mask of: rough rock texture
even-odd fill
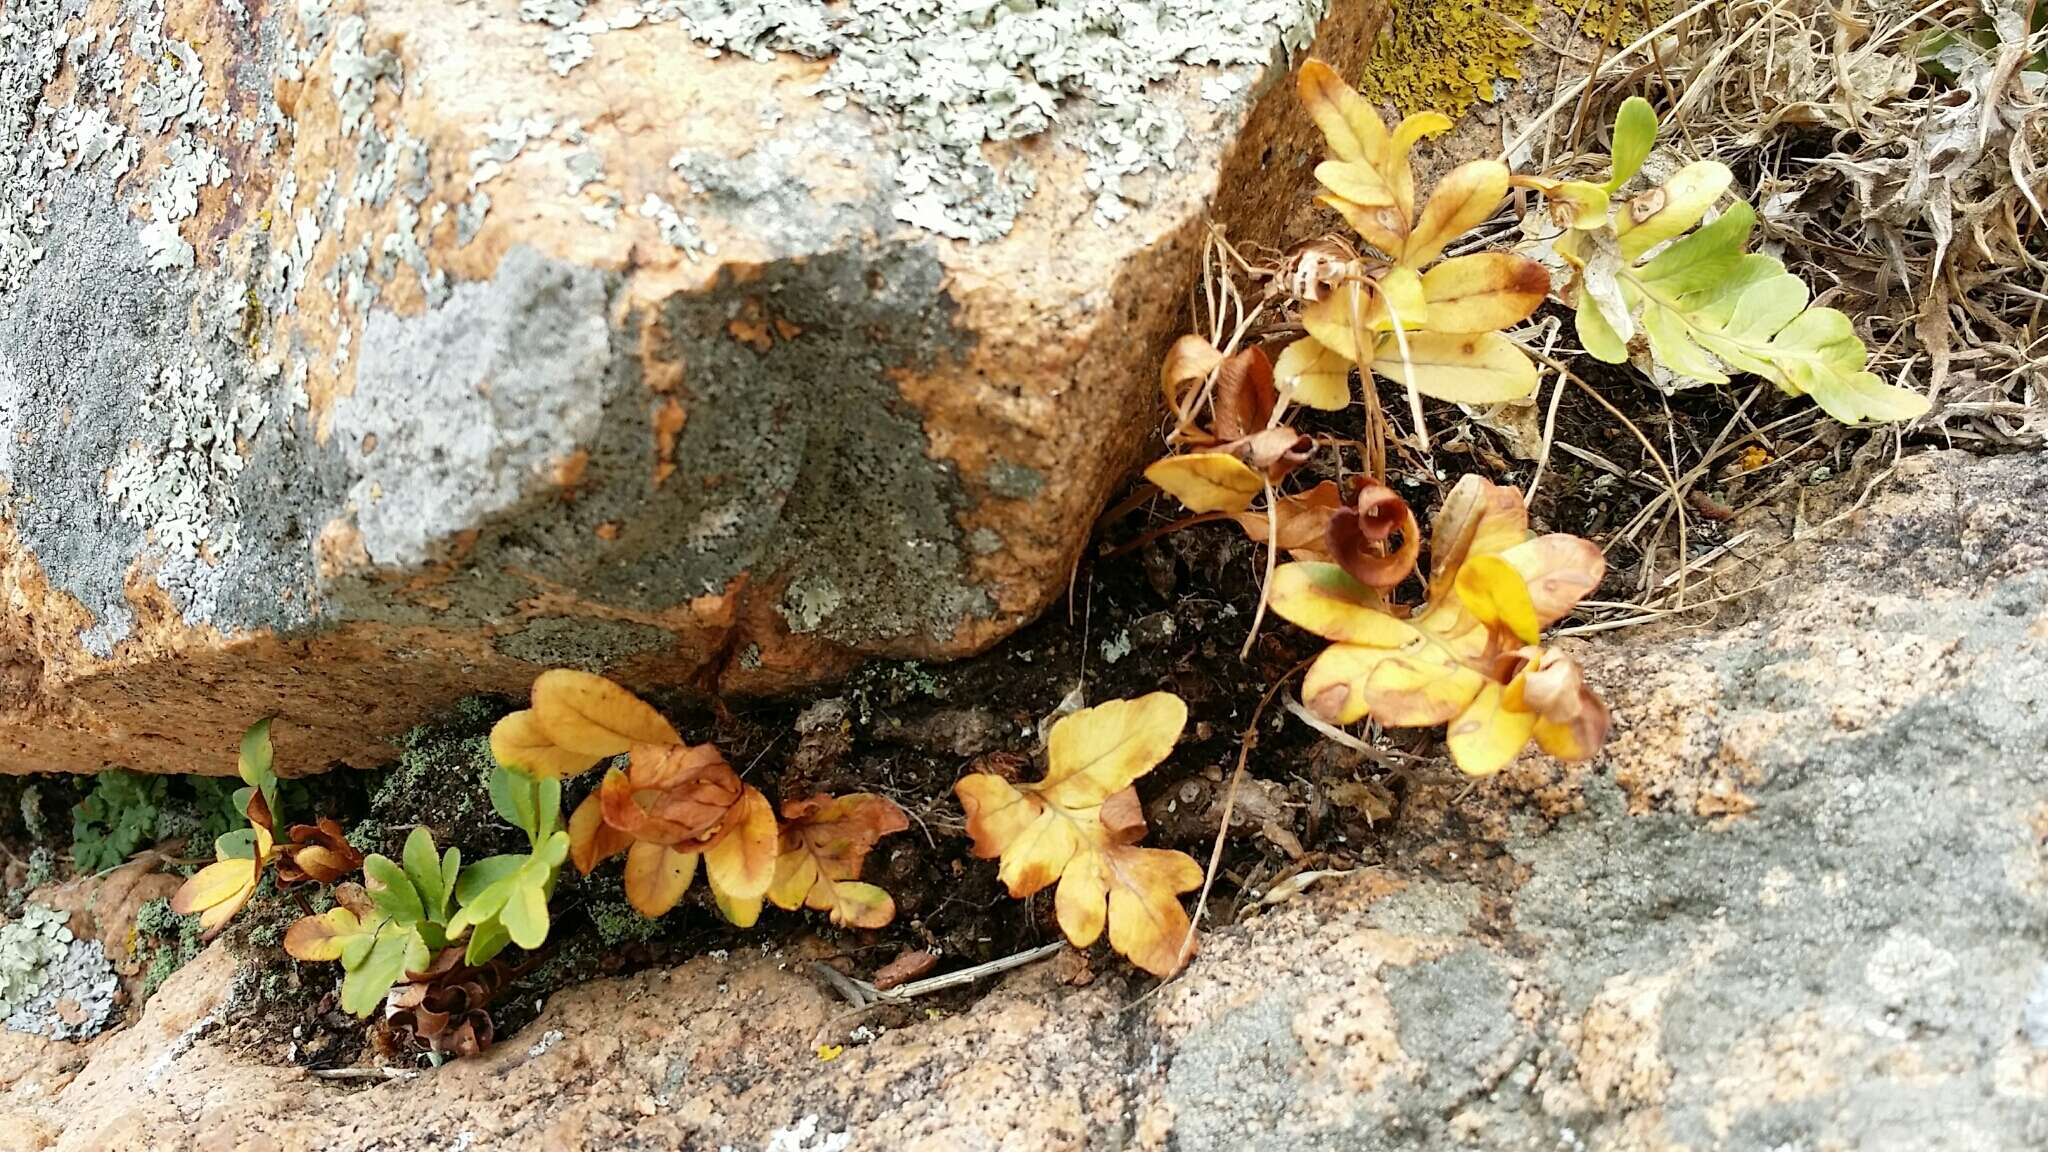
[[[1314,137],[1284,82],[1287,61],[1309,47],[1348,68],[1360,60],[1381,5],[1288,0],[1001,5],[894,0],[828,9],[797,0],[20,0],[0,28],[0,700],[0,769],[228,771],[235,732],[271,712],[288,772],[385,758],[388,737],[468,691],[520,689],[538,667],[570,663],[636,683],[765,690],[831,675],[861,656],[942,657],[986,647],[1060,592],[1100,502],[1137,460],[1154,411],[1156,358],[1181,320],[1209,205],[1240,239],[1272,238],[1276,210],[1305,203]]]
[[[1716,623],[1608,636],[1586,653],[1623,724],[1607,758],[1569,773],[1533,760],[1476,789],[1445,775],[1415,780],[1376,866],[1322,885],[1207,941],[1191,970],[1142,1003],[1114,976],[1072,989],[1052,962],[1021,971],[963,1013],[890,1031],[863,1045],[795,956],[738,953],[569,991],[488,1056],[401,1083],[345,1088],[263,1065],[212,1029],[232,985],[229,959],[216,949],[173,979],[135,1026],[82,1049],[0,1036],[1,1146],[31,1149],[564,1149],[638,1147],[953,1150],[1729,1149],[2036,1149],[2048,1142],[2048,527],[2034,496],[2048,480],[2048,458],[1939,455],[1907,461],[1857,513],[1816,499],[1772,560],[1799,574]],[[815,1045],[852,1044],[828,1064]]]

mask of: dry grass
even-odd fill
[[[1560,93],[1561,113],[1531,126],[1519,154],[1555,171],[1597,161],[1613,107],[1630,95],[1647,94],[1674,127],[1663,143],[1734,167],[1759,211],[1765,241],[1815,287],[1816,298],[1855,317],[1881,376],[1929,395],[1937,408],[1909,432],[1991,448],[2048,442],[2048,290],[2048,27],[2048,5],[2026,0],[1937,0],[1916,6],[1792,0],[1720,0],[1684,8],[1637,52],[1607,58],[1593,79],[1568,83]]]

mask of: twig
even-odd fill
[[[369,1068],[350,1068],[310,1069],[308,1075],[317,1079],[337,1081],[358,1080],[407,1081],[418,1078],[419,1070],[394,1067],[373,1067]]]

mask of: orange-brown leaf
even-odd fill
[[[791,910],[804,906],[831,913],[835,925],[879,928],[893,918],[894,906],[886,893],[867,885],[856,885],[866,856],[881,837],[908,828],[908,819],[896,803],[878,795],[859,793],[835,798],[821,794],[785,803],[774,881],[767,895],[776,906]]]
[[[1406,501],[1384,484],[1367,478],[1357,487],[1352,507],[1330,518],[1327,531],[1328,553],[1345,572],[1366,586],[1385,591],[1397,587],[1413,572],[1420,551],[1421,535],[1413,513]]]
[[[612,826],[604,820],[602,798],[594,791],[582,801],[572,814],[568,828],[570,839],[570,859],[581,874],[588,875],[598,864],[624,850],[634,841],[631,835]]]
[[[1325,481],[1308,491],[1288,495],[1273,501],[1271,521],[1265,509],[1249,510],[1237,513],[1232,517],[1254,542],[1267,543],[1272,529],[1277,525],[1276,546],[1291,552],[1326,552],[1325,535],[1332,515],[1344,506],[1335,481]]]
[[[1161,369],[1161,385],[1168,407],[1179,414],[1189,386],[1206,379],[1222,360],[1221,353],[1205,338],[1192,334],[1180,336],[1170,349]]]
[[[634,746],[627,770],[609,769],[598,790],[606,823],[633,838],[669,845],[680,845],[709,838],[741,797],[743,788],[737,776],[713,745],[642,745]]]

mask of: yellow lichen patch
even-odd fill
[[[1556,8],[1573,18],[1575,26],[1581,35],[1614,44],[1636,37],[1649,27],[1644,21],[1661,21],[1671,14],[1672,7],[1670,0],[1551,0]]]
[[[1475,102],[1494,100],[1497,79],[1520,79],[1519,58],[1534,41],[1522,30],[1533,25],[1538,16],[1536,0],[1397,0],[1367,63],[1360,88],[1369,98],[1393,104],[1405,114],[1428,110],[1458,118]],[[1569,3],[1597,5],[1602,0],[1565,0]]]

